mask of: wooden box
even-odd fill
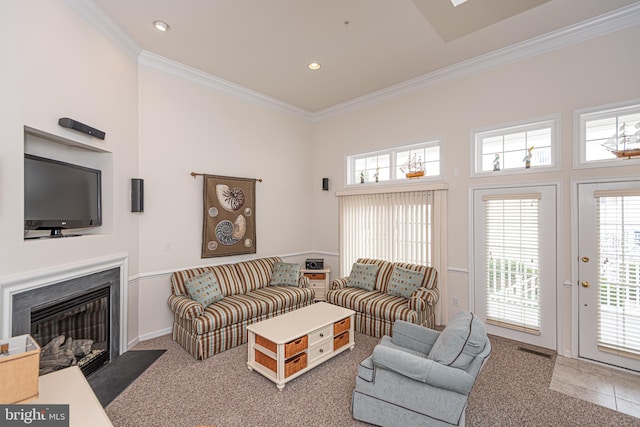
[[[0,341],[0,404],[18,404],[28,402],[37,398],[38,394],[40,354],[40,347],[30,335],[21,335],[5,340]]]

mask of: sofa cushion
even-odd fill
[[[185,282],[185,286],[191,298],[201,304],[205,308],[214,302],[221,300],[223,297],[218,280],[215,277],[212,272],[208,271],[197,276],[190,278]]]
[[[271,286],[280,286],[284,285],[289,286],[298,286],[298,282],[300,274],[300,264],[290,263],[276,262],[273,267],[273,272],[269,284]]]
[[[437,285],[437,271],[434,267],[430,267],[422,265],[400,262],[396,262],[393,266],[401,267],[410,270],[422,273],[423,277],[422,282],[420,287],[428,289],[434,289]]]
[[[393,270],[389,283],[388,292],[391,295],[397,296],[405,298],[410,298],[413,292],[417,290],[421,285],[424,278],[424,272],[413,271],[396,265]]]
[[[194,277],[206,272],[212,272],[218,281],[223,295],[225,296],[237,294],[242,292],[241,281],[234,264],[224,264],[226,265],[199,267],[174,272],[171,276],[171,282],[173,291],[175,295],[180,295],[187,296],[188,292],[184,283],[192,277]]]
[[[280,257],[270,257],[268,258],[262,258],[248,261],[238,262],[235,266],[242,283],[242,293],[250,292],[250,291],[268,286],[273,272],[273,267],[276,262],[281,262]]]
[[[315,294],[312,289],[286,286],[278,286],[258,289],[244,294],[238,294],[226,297],[208,306],[204,311],[202,315],[193,320],[194,329],[199,335],[234,324],[274,313],[290,307],[305,305],[313,301]]]
[[[370,264],[377,265],[379,268],[376,280],[375,289],[381,292],[385,293],[387,292],[388,282],[390,278],[393,268],[394,264],[388,261],[376,259],[366,258],[358,258],[355,263],[364,264]]]
[[[374,295],[379,293],[376,291],[370,291],[360,288],[353,288],[347,287],[342,289],[331,290],[327,292],[326,297],[327,302],[336,305],[361,312],[364,310],[364,303]]]
[[[472,362],[475,357],[484,350],[487,339],[486,329],[483,322],[468,311],[461,311],[454,317],[440,334],[434,344],[427,358],[446,365],[464,369]]]
[[[351,272],[347,281],[347,286],[365,289],[370,291],[375,289],[377,274],[378,274],[379,266],[372,264],[364,264],[354,263]]]
[[[377,292],[371,292],[363,302],[360,311],[372,318],[378,319],[392,323],[398,320],[404,320],[413,323],[418,323],[418,313],[408,307],[408,299],[383,293]]]

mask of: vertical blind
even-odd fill
[[[406,262],[431,266],[433,259],[433,191],[408,191],[383,193],[347,195],[340,197],[341,272],[343,277],[349,275],[353,263],[360,257]]]
[[[485,204],[486,238],[486,285],[487,323],[538,335],[540,334],[540,205],[541,193],[514,195],[489,195],[482,197]]]
[[[597,328],[598,346],[600,350],[619,354],[628,357],[640,358],[640,191],[595,191],[597,209],[598,287]]]

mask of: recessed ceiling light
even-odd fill
[[[153,24],[156,29],[160,31],[165,32],[170,30],[170,26],[166,23],[163,21],[157,20],[159,21],[155,21]]]
[[[317,70],[321,68],[321,65],[319,63],[315,62],[312,62],[308,64],[308,68],[311,70]]]
[[[467,1],[468,0],[451,0],[451,2],[453,5],[455,7]]]

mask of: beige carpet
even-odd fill
[[[165,353],[130,386],[107,407],[107,413],[116,427],[135,426],[192,426],[207,425],[220,427],[243,426],[361,426],[366,425],[352,419],[349,410],[351,394],[359,361],[369,355],[378,340],[361,334],[355,334],[356,349],[345,352],[288,383],[280,393],[271,381],[246,368],[247,344],[224,352],[204,361],[196,361],[167,335],[140,343],[134,350],[155,349],[167,349]],[[490,337],[494,349],[471,394],[467,411],[467,426],[640,426],[640,420],[596,405],[549,390],[555,355],[549,358],[517,350],[518,343],[496,337]]]

